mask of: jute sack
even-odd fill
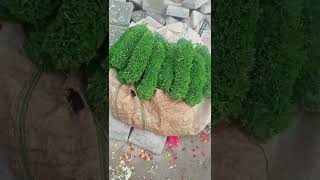
[[[211,121],[211,98],[205,99],[199,104],[193,107],[181,101],[175,101],[171,99],[169,95],[163,92],[159,89],[156,90],[154,97],[147,101],[143,101],[139,99],[134,86],[129,86],[121,84],[116,77],[116,70],[112,68],[109,72],[109,102],[111,106],[112,114],[114,117],[128,125],[138,128],[145,129],[152,132],[166,136],[175,135],[195,135],[204,129],[207,124]]]
[[[46,74],[35,68],[22,51],[22,41],[18,47],[7,46],[11,43],[0,43],[0,119],[0,144],[6,144],[9,148],[9,154],[10,166],[16,176],[29,180],[98,180],[106,179],[105,172],[105,163],[102,151],[103,152],[101,144],[103,140],[101,132],[96,126],[94,117],[85,101],[84,97],[82,96],[83,88],[79,79],[75,76],[66,76],[62,74]],[[77,113],[72,110],[66,99],[68,94],[66,90],[72,88],[81,95],[85,105],[83,109]]]

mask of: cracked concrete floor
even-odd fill
[[[141,149],[126,142],[122,142],[113,140],[110,140],[109,147],[109,178],[111,179],[119,176],[119,172],[114,172],[116,168],[120,163],[121,159],[129,159],[127,165],[129,168],[133,167],[134,169],[130,180],[141,180],[143,179],[152,180],[207,180],[211,179],[211,139],[209,136],[209,142],[203,142],[198,135],[196,136],[188,136],[180,138],[180,146],[172,150],[164,149],[161,155],[156,155],[152,154],[153,160],[148,161],[142,160],[139,156],[141,153]],[[125,153],[127,153],[128,158],[125,157]],[[120,157],[124,155],[124,158]]]

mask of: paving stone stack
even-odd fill
[[[131,2],[127,2],[124,0],[111,0],[110,4],[109,5],[109,47],[120,37],[122,33],[126,31],[130,23],[132,14],[134,7],[133,3]]]
[[[206,46],[211,47],[211,1],[207,0],[130,0],[109,0],[109,47],[131,26],[134,24],[146,23],[150,25],[149,28],[157,28],[155,30],[160,30],[166,26],[172,32],[181,33],[182,30],[181,23],[185,24],[189,27],[187,31],[195,31],[194,34],[199,33],[202,41]],[[146,149],[157,154],[161,153],[167,137],[162,136],[146,131],[129,127],[116,119],[109,113],[109,135],[110,139],[115,139],[120,141],[129,142]],[[210,24],[206,25],[205,18]]]

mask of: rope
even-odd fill
[[[145,129],[146,124],[145,111],[143,103],[140,98],[138,98],[139,100],[141,114],[141,118],[143,126],[143,129]]]
[[[41,76],[42,72],[42,71],[38,69],[33,72],[33,73],[30,79],[25,82],[21,91],[20,92],[19,97],[20,101],[18,102],[17,117],[16,116],[17,126],[16,133],[17,140],[19,144],[19,148],[21,157],[20,156],[23,170],[24,169],[25,176],[27,180],[34,180],[34,179],[31,174],[30,169],[28,165],[28,160],[26,142],[26,138],[25,121],[26,115],[28,108],[29,102],[31,98],[33,90],[36,86]]]
[[[116,115],[118,119],[120,118],[118,112],[117,103],[118,105],[118,98],[120,90],[122,86],[122,84],[119,84],[116,90],[115,95],[113,101],[113,103],[115,107]]]

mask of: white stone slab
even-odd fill
[[[118,39],[127,29],[126,27],[118,26],[114,25],[110,25],[109,28],[109,46],[110,48],[112,44],[113,46],[113,42],[114,44]]]
[[[191,12],[190,19],[190,24],[191,28],[195,30],[197,33],[200,29],[201,25],[202,24],[205,17],[205,15],[198,11],[194,10]]]
[[[169,16],[167,16],[166,19],[166,25],[167,25],[179,22],[179,20],[173,17]]]
[[[109,8],[109,23],[113,25],[123,26],[125,27],[129,26],[134,6],[132,2],[126,2],[114,1],[110,7]]]
[[[163,14],[165,10],[164,0],[143,0],[143,9],[147,11],[159,14]]]
[[[139,11],[133,11],[132,16],[133,17],[131,17],[134,22],[137,22],[145,18],[146,16],[146,11],[142,10],[137,10]]]
[[[166,24],[166,17],[160,14],[155,13],[151,12],[149,12],[148,10],[147,15],[150,16],[161,24],[164,25]]]
[[[143,6],[143,0],[128,0],[131,2],[137,7],[142,8]]]
[[[184,18],[188,18],[189,16],[189,9],[183,7],[172,5],[168,5],[166,12],[167,15],[177,17]]]
[[[198,10],[202,13],[207,14],[211,13],[211,5],[210,0],[209,2],[201,6]]]
[[[118,120],[114,117],[113,116],[110,109],[109,110],[109,138],[112,139],[125,142],[127,141],[129,136],[131,127],[130,127],[123,123]]]
[[[187,8],[190,9],[197,9],[209,1],[210,0],[185,0],[182,2],[182,6]]]
[[[129,138],[129,142],[130,142],[153,153],[157,154],[161,154],[165,144],[167,137],[154,134],[154,133],[148,131],[135,128],[134,128]]]

